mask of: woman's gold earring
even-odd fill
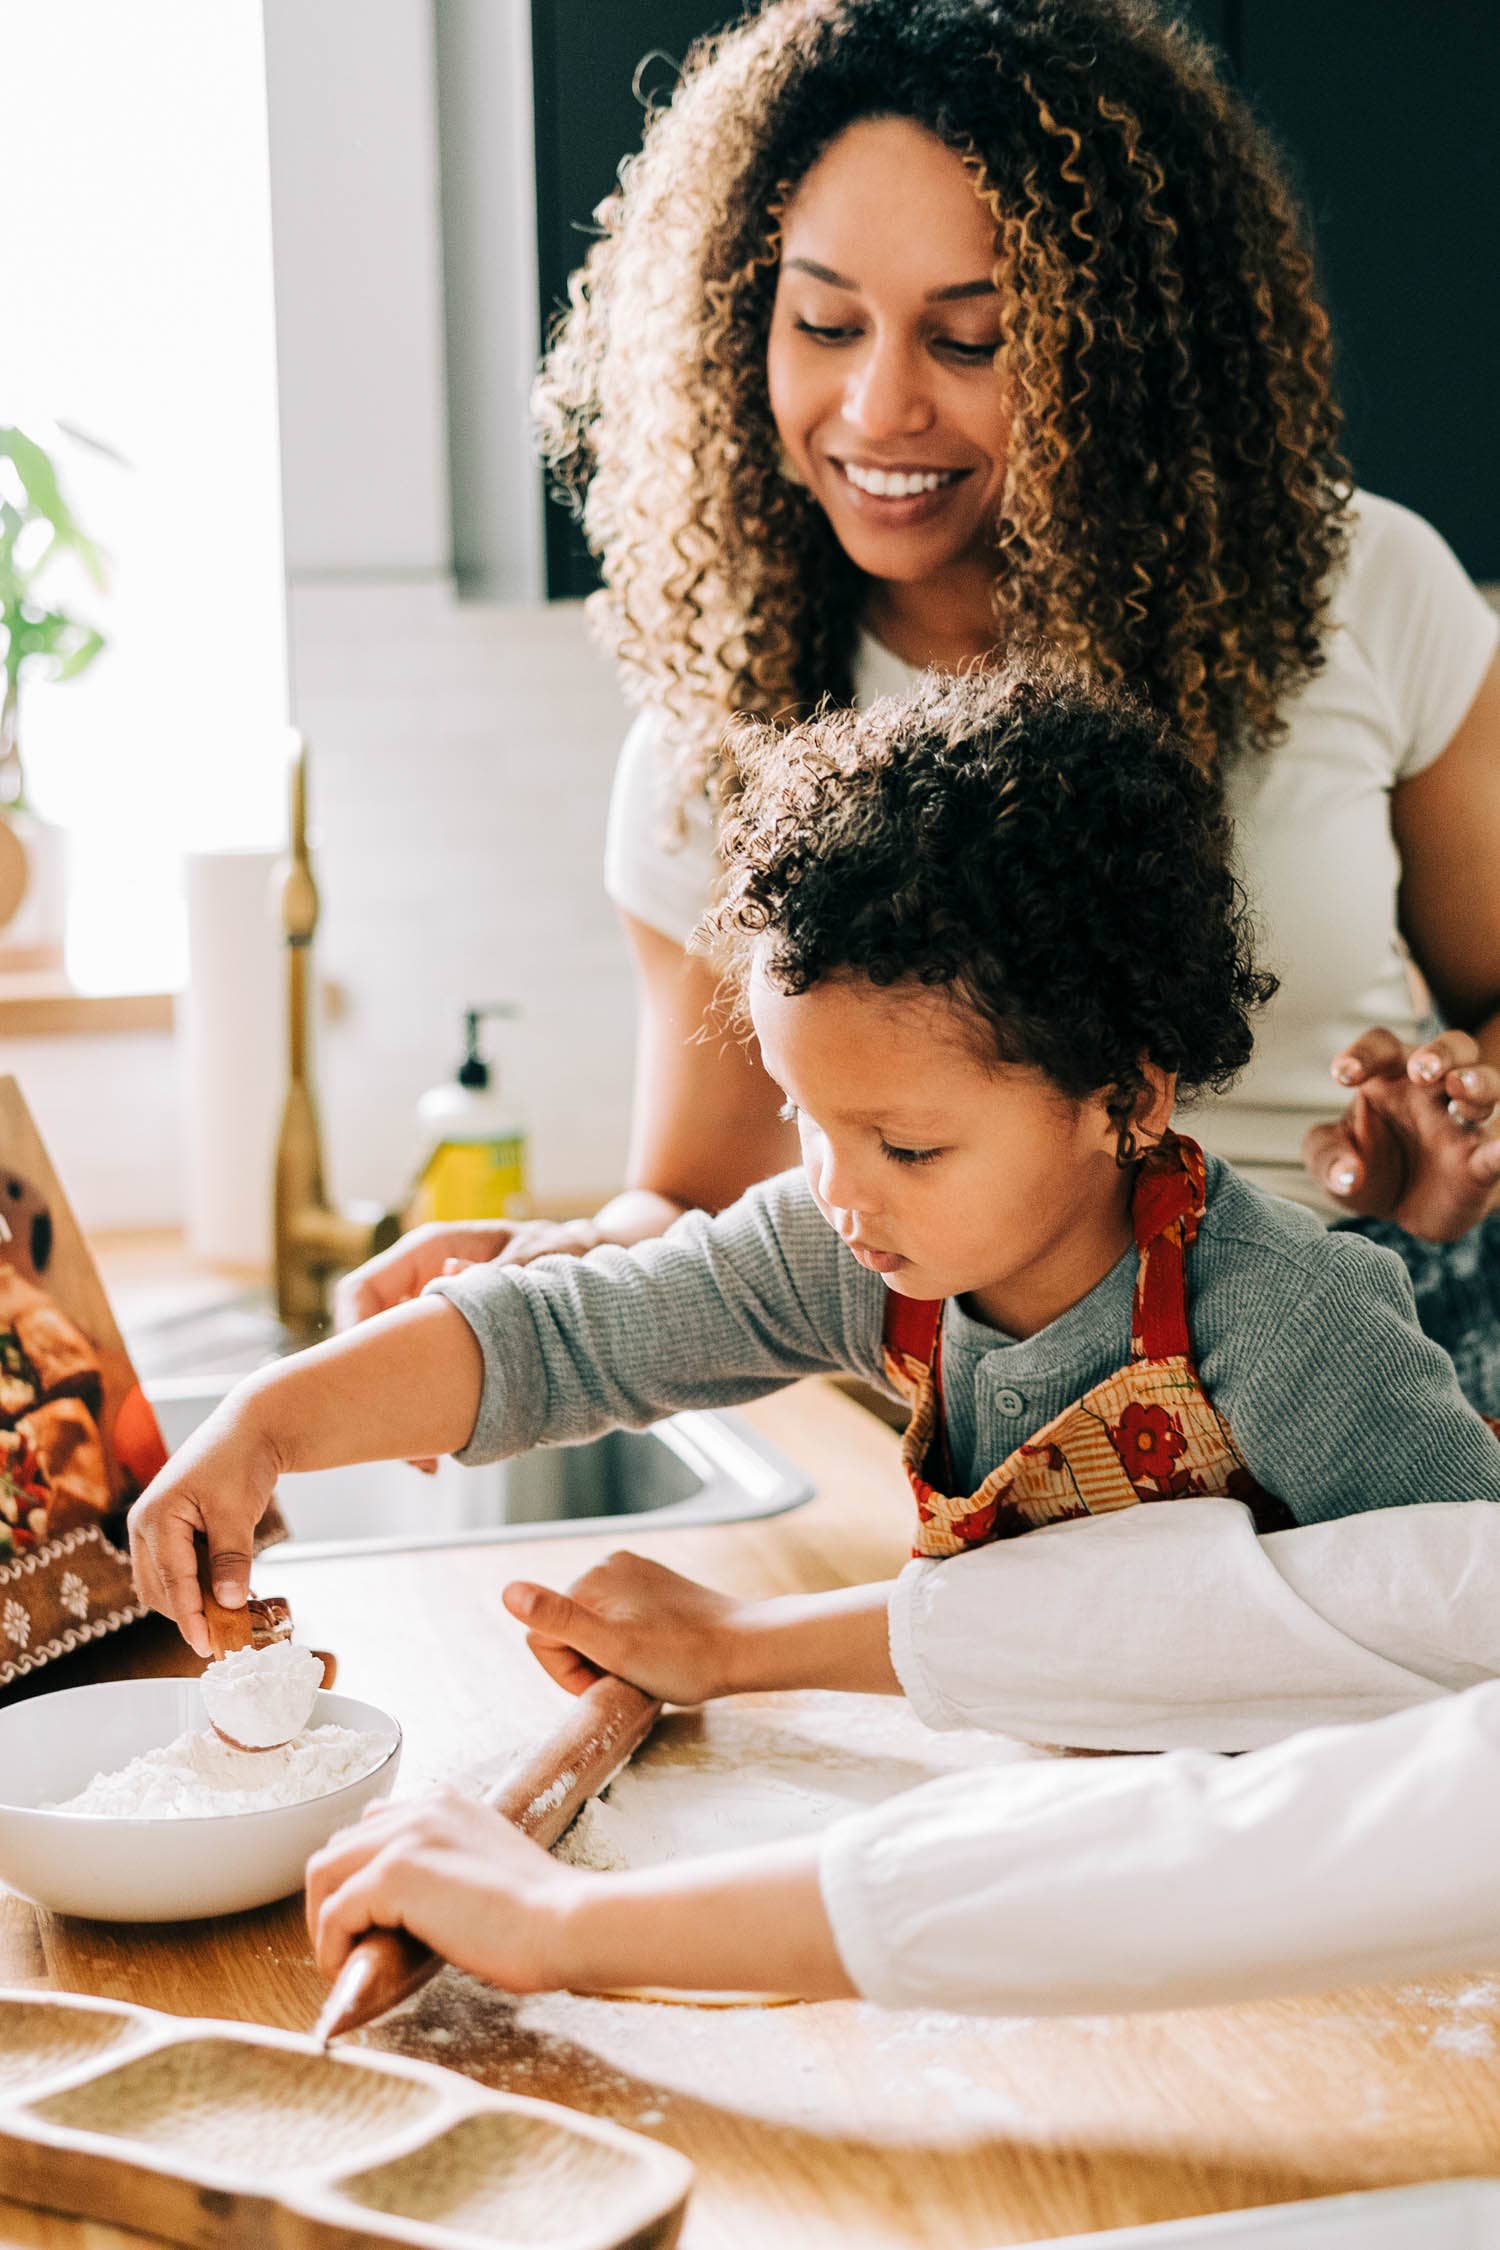
[[[784,442],[779,442],[777,462],[778,471],[784,481],[800,488],[807,489],[807,481]]]

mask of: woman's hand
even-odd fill
[[[389,1248],[340,1279],[334,1293],[334,1326],[341,1331],[420,1294],[428,1281],[481,1262],[520,1266],[544,1255],[585,1255],[604,1239],[593,1219],[565,1221],[479,1221],[427,1223],[408,1232]]]
[[[603,1674],[612,1674],[665,1701],[691,1705],[734,1691],[734,1656],[750,1608],[644,1558],[622,1551],[583,1575],[566,1594],[529,1582],[514,1582],[503,1589],[504,1606],[527,1627],[528,1646],[546,1672],[571,1694],[580,1694]]]
[[[1308,1170],[1349,1213],[1392,1220],[1413,1235],[1435,1241],[1457,1241],[1487,1214],[1500,1173],[1500,1137],[1491,1129],[1500,1095],[1500,1071],[1482,1061],[1477,1043],[1467,1033],[1450,1030],[1410,1050],[1386,1028],[1374,1028],[1333,1060],[1332,1076],[1354,1092],[1343,1119],[1311,1128],[1303,1142],[1303,1157]]]
[[[306,1921],[318,1967],[331,1981],[359,1937],[370,1928],[406,1929],[449,1961],[508,1992],[550,1990],[562,1982],[559,1941],[568,1904],[589,1878],[556,1862],[496,1811],[448,1787],[420,1800],[373,1803],[359,1823],[335,1835],[307,1864]]]
[[[272,1499],[280,1470],[274,1444],[256,1420],[252,1392],[241,1385],[177,1451],[130,1511],[127,1527],[137,1594],[152,1608],[173,1619],[196,1654],[211,1657],[199,1578],[198,1540],[207,1544],[214,1597],[225,1607],[240,1608],[248,1597],[255,1530]]]

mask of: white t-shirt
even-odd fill
[[[1420,516],[1363,492],[1357,496],[1348,560],[1335,593],[1324,667],[1286,705],[1287,737],[1270,753],[1240,759],[1228,781],[1241,872],[1259,924],[1258,958],[1281,978],[1281,990],[1257,1020],[1255,1057],[1229,1093],[1186,1114],[1184,1121],[1203,1143],[1266,1188],[1331,1211],[1303,1169],[1299,1147],[1308,1125],[1337,1115],[1344,1100],[1328,1074],[1332,1056],[1377,1022],[1411,1042],[1422,1031],[1396,923],[1400,863],[1390,824],[1389,791],[1437,759],[1466,715],[1495,650],[1500,624],[1441,537]],[[616,905],[684,943],[709,903],[719,874],[712,808],[707,797],[689,807],[682,843],[670,841],[659,721],[647,712],[630,729],[618,764],[607,830],[605,878]],[[866,635],[855,657],[855,701],[904,691],[918,674]]]

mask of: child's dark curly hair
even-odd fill
[[[983,1022],[986,1060],[1035,1065],[1074,1100],[1107,1089],[1124,1163],[1138,1154],[1131,1129],[1147,1062],[1176,1075],[1182,1094],[1223,1087],[1250,1057],[1250,1014],[1276,991],[1276,978],[1254,967],[1246,901],[1229,863],[1229,825],[1215,784],[1142,704],[1054,662],[1016,663],[954,680],[931,673],[907,696],[882,699],[863,712],[831,707],[789,731],[744,719],[728,738],[744,784],[722,837],[728,887],[703,928],[728,948],[731,986],[743,1007],[752,957],[778,990],[798,995],[834,971],[855,971],[886,987],[908,980],[945,987]]]

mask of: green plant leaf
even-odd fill
[[[108,582],[108,572],[103,554],[94,541],[78,530],[72,542],[72,549],[78,556],[91,582],[98,591],[105,592]]]
[[[0,427],[0,453],[11,460],[26,492],[31,509],[54,527],[59,537],[71,544],[79,537],[78,527],[61,494],[52,462],[43,448],[16,426]]]
[[[78,524],[62,494],[54,465],[46,449],[17,425],[0,425],[0,458],[12,467],[0,505],[0,677],[4,677],[12,805],[25,802],[15,724],[21,680],[39,670],[58,684],[77,677],[91,665],[106,644],[102,633],[86,620],[38,603],[37,583],[59,553],[73,553],[97,589],[106,586],[105,556]],[[98,452],[111,450],[79,433],[74,433]]]
[[[13,552],[17,538],[24,526],[26,520],[18,509],[9,501],[0,501],[0,589],[13,581],[19,585],[19,577],[13,566]]]
[[[0,426],[0,454],[10,459],[26,493],[30,516],[51,525],[55,540],[31,565],[33,577],[40,573],[59,550],[76,554],[92,583],[102,592],[107,584],[107,570],[101,550],[83,531],[63,497],[53,463],[44,448],[16,425]],[[83,439],[92,449],[108,455],[111,450],[92,438]],[[18,516],[17,530],[11,533],[11,545],[26,519]]]
[[[52,676],[55,684],[74,679],[91,664],[105,646],[104,636],[94,627],[79,627],[80,637],[75,648],[65,656]]]
[[[75,629],[73,621],[62,613],[53,611],[32,611],[24,614],[17,628],[17,634],[29,655],[51,655],[61,648]]]

